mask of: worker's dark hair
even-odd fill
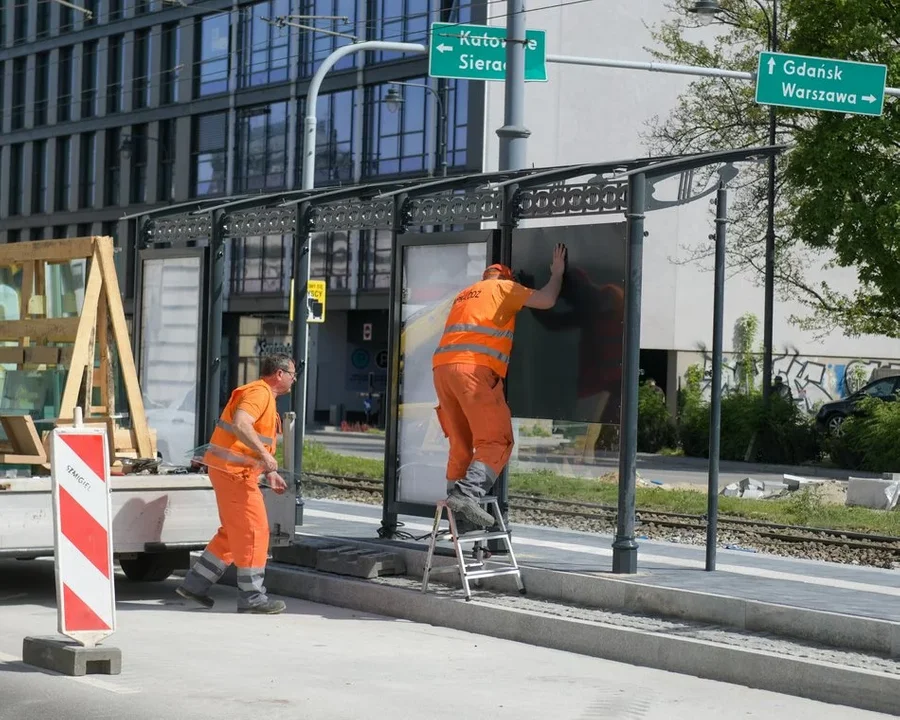
[[[290,355],[282,353],[267,354],[262,357],[260,365],[260,377],[266,377],[274,374],[279,370],[290,371],[291,366],[294,362]]]

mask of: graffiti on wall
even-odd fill
[[[896,369],[900,375],[900,361],[855,358],[845,361],[838,359],[824,359],[803,355],[796,348],[788,347],[773,354],[772,378],[780,377],[790,390],[793,400],[807,412],[814,413],[822,404],[847,397],[874,378],[877,370]],[[740,390],[741,360],[725,353],[722,370],[722,391]],[[711,352],[701,347],[704,377],[702,388],[705,396],[709,395],[713,365]],[[761,365],[761,358],[756,358],[757,365]]]

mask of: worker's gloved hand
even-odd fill
[[[284,479],[276,472],[270,472],[266,474],[266,478],[272,489],[275,493],[281,495],[287,490],[287,485]]]

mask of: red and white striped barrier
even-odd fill
[[[53,498],[55,558],[59,632],[90,648],[115,632],[115,604],[108,446],[105,429],[76,427],[54,429],[50,443],[50,456]]]

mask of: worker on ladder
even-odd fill
[[[263,583],[269,547],[269,527],[265,505],[259,486],[261,475],[277,494],[283,494],[287,487],[274,456],[277,435],[281,432],[275,397],[289,393],[296,377],[294,360],[284,353],[263,356],[261,363],[261,378],[234,390],[202,455],[215,493],[221,526],[175,592],[210,609],[214,602],[209,596],[210,587],[220,579],[229,565],[234,563],[237,569],[238,611],[262,614],[279,614],[285,609],[285,602],[268,598]]]
[[[561,288],[566,261],[566,247],[559,243],[553,251],[550,281],[540,290],[529,289],[514,281],[511,269],[501,264],[490,265],[484,272],[482,280],[461,291],[452,303],[442,336],[433,357],[433,378],[438,401],[436,411],[440,425],[450,444],[446,476],[448,483],[447,505],[466,522],[459,532],[493,526],[494,518],[480,506],[480,500],[489,493],[510,456],[513,446],[511,414],[504,396],[503,387],[513,343],[516,314],[524,307],[545,310],[555,305]]]

